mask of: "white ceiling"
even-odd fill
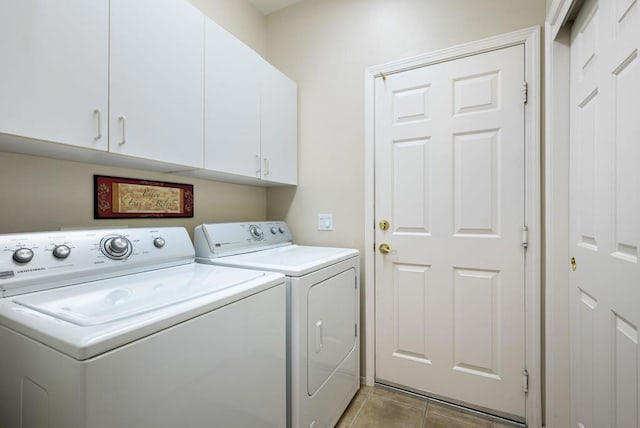
[[[276,11],[284,8],[296,3],[303,1],[304,0],[249,0],[250,4],[251,3],[265,15],[268,15]]]

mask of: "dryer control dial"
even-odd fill
[[[264,235],[262,229],[257,225],[253,224],[249,226],[249,231],[254,240],[255,240],[259,241],[263,239]]]
[[[153,241],[154,246],[157,248],[161,248],[165,246],[166,242],[162,237],[156,237]]]
[[[112,259],[116,260],[120,260],[125,259],[131,254],[132,250],[132,245],[130,241],[125,237],[120,235],[111,235],[103,238],[101,242],[101,249],[104,255]]]
[[[17,262],[18,263],[24,264],[29,262],[33,259],[34,255],[34,253],[32,249],[26,248],[18,248],[13,254],[13,260]]]

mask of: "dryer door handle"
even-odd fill
[[[318,320],[315,324],[315,352],[317,353],[321,352],[324,346],[323,343],[323,324],[322,320]]]

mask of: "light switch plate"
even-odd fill
[[[331,214],[318,214],[318,230],[321,231],[332,231],[333,229],[333,215]]]

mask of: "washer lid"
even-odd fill
[[[100,325],[142,314],[220,291],[263,276],[264,272],[232,269],[215,269],[204,272],[158,271],[141,276],[135,275],[121,277],[74,286],[63,287],[38,293],[23,295],[12,299],[15,303],[62,320],[81,326]]]
[[[303,246],[293,244],[287,246],[231,256],[208,259],[196,257],[196,261],[203,263],[213,263],[227,266],[242,267],[283,273],[288,276],[299,277],[347,259],[358,256],[359,252],[355,249],[327,247]]]

